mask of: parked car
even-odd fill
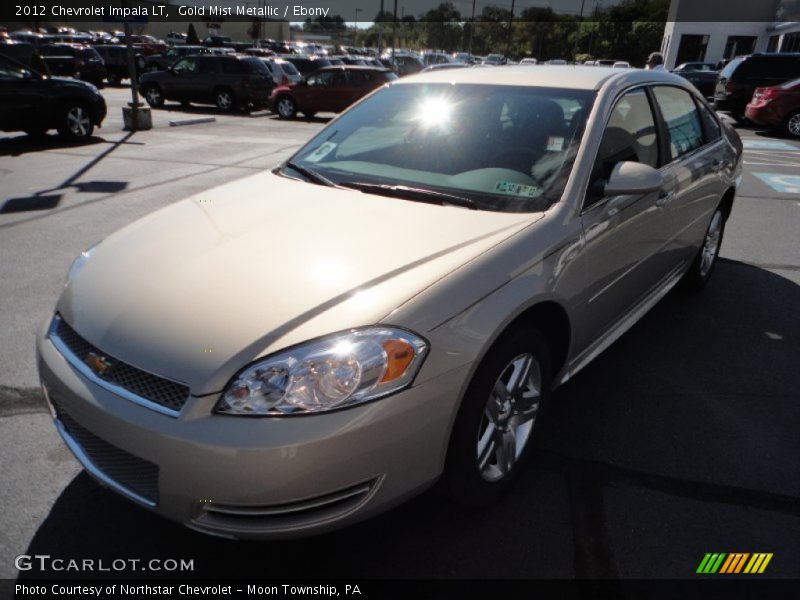
[[[406,54],[396,53],[392,59],[390,56],[390,60],[392,60],[393,70],[401,77],[414,74],[420,72],[424,67],[424,65],[418,57],[410,54]]]
[[[123,36],[119,38],[120,44],[126,44],[129,42],[141,53],[145,56],[149,56],[155,54],[162,54],[166,52],[168,48],[167,44],[161,40],[149,35],[132,35],[128,36]]]
[[[540,430],[540,408],[557,399],[551,391],[570,379],[641,318],[678,282],[699,289],[711,278],[742,166],[741,141],[683,78],[661,71],[624,70],[611,77],[602,68],[543,68],[532,81],[527,70],[499,67],[428,73],[392,82],[328,125],[283,164],[173,204],[109,236],[76,258],[54,312],[37,332],[37,361],[43,392],[65,444],[96,480],[147,509],[206,533],[239,538],[280,538],[321,533],[378,514],[437,482],[457,502],[477,507],[498,500],[524,468]]]
[[[106,80],[112,85],[119,86],[123,79],[127,79],[130,77],[128,56],[128,50],[127,46],[117,45],[104,45],[93,46],[94,48],[103,59],[106,71]],[[137,72],[137,76],[145,70],[146,62],[144,55],[134,49],[134,65]]]
[[[505,65],[508,61],[507,57],[501,54],[489,54],[483,62],[486,64],[497,65]]]
[[[624,69],[631,68],[631,67],[630,63],[626,61],[615,61],[612,66],[612,68],[626,68]]]
[[[451,69],[468,68],[473,66],[465,63],[454,62],[449,63],[444,63],[436,64],[426,67],[423,72],[435,71]]]
[[[209,35],[203,39],[202,44],[206,46],[213,47],[226,47],[232,45],[232,40],[229,36]]]
[[[77,80],[44,75],[0,52],[0,131],[24,131],[33,136],[39,136],[54,128],[63,136],[76,140],[85,139],[91,136],[95,126],[100,126],[106,115],[106,105],[102,96],[93,85]]]
[[[254,47],[248,47],[242,51],[242,53],[251,56],[255,56],[263,58],[274,56],[275,54],[274,52],[266,48]]]
[[[310,55],[294,54],[288,54],[280,56],[282,59],[293,64],[303,77],[307,76],[324,67],[331,66],[330,61],[326,58],[322,58]]]
[[[39,51],[48,66],[51,73],[55,75],[70,76],[90,82],[98,86],[101,85],[106,76],[106,70],[103,59],[96,49],[79,44],[64,44],[47,44],[39,47]]]
[[[671,71],[683,77],[692,83],[705,97],[709,97],[713,96],[718,74],[714,64],[710,63],[696,62],[687,62],[680,65]]]
[[[146,71],[155,71],[164,70],[181,58],[191,55],[206,54],[212,53],[212,49],[204,46],[190,45],[183,45],[170,48],[163,54],[156,54],[148,56],[146,60]]]
[[[568,64],[566,60],[562,59],[550,59],[543,64],[554,66],[564,66]],[[598,64],[604,61],[596,61],[596,62],[600,67],[602,65]],[[613,66],[613,61],[612,64],[607,66]]]
[[[303,77],[292,63],[283,59],[274,57],[262,59],[269,69],[276,84],[277,85],[285,85],[302,82]]]
[[[422,55],[422,60],[423,64],[427,67],[433,65],[444,64],[448,64],[454,62],[452,57],[447,54],[435,52],[429,52]]]
[[[536,65],[538,64],[538,60],[536,58],[530,57],[525,57],[520,60],[519,64],[524,65]]]
[[[781,84],[800,77],[800,53],[758,53],[752,55],[737,57],[728,63],[719,73],[714,92],[714,102],[717,110],[730,112],[734,119],[741,121],[745,118],[745,109],[757,87],[767,87]]]
[[[780,130],[785,134],[795,137],[800,137],[800,79],[796,79],[777,86],[763,87],[756,88],[752,98],[745,111],[745,117],[757,124]]]
[[[607,67],[612,67],[613,69],[613,66],[617,61],[613,59],[599,59],[594,61],[594,66]],[[565,60],[563,64],[567,64]]]
[[[459,62],[469,64],[474,64],[476,61],[476,57],[471,54],[467,52],[457,52],[452,55],[454,62]]]
[[[166,43],[174,45],[182,45],[187,43],[188,35],[184,33],[170,32],[166,37]]]
[[[358,66],[328,66],[317,71],[300,83],[278,86],[272,93],[270,100],[271,109],[283,119],[294,118],[299,111],[309,118],[319,112],[340,112],[367,94],[380,86],[397,79],[397,75],[388,69]]]
[[[208,53],[217,56],[231,56],[236,54],[236,49],[229,47],[225,47],[211,46],[206,48]]]
[[[175,100],[187,105],[193,102],[203,104],[215,104],[220,110],[231,111],[238,108],[243,110],[262,108],[266,106],[274,83],[269,70],[261,58],[236,55],[221,56],[207,54],[189,56],[181,59],[165,71],[157,71],[144,74],[139,78],[140,92],[151,107],[161,107],[166,100]]]

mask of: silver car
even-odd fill
[[[284,164],[171,205],[111,235],[76,258],[54,314],[37,336],[39,372],[60,435],[87,471],[103,484],[157,513],[207,533],[240,538],[290,537],[333,529],[378,513],[441,481],[455,500],[472,505],[487,505],[505,492],[529,457],[541,407],[556,399],[551,393],[610,345],[678,283],[700,289],[712,274],[741,171],[741,141],[684,79],[666,72],[585,67],[555,67],[540,71],[500,68],[433,71],[384,86],[338,117]]]

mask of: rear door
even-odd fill
[[[693,259],[704,235],[712,212],[716,207],[725,191],[725,185],[720,173],[734,168],[732,155],[726,151],[726,145],[722,139],[721,128],[715,116],[688,91],[675,86],[654,86],[651,91],[664,129],[662,152],[666,159],[662,172],[666,178],[674,182],[674,190],[659,200],[660,208],[670,222],[670,234],[663,252],[671,265],[679,265]]]
[[[671,182],[667,182],[663,191],[643,194],[610,197],[603,195],[602,188],[615,165],[623,161],[639,162],[657,168],[661,166],[661,144],[650,97],[643,86],[628,91],[618,99],[608,120],[596,157],[582,212],[582,221],[586,243],[585,250],[587,269],[583,308],[576,312],[576,347],[582,349],[609,329],[656,285],[666,278],[666,268],[659,252],[667,235],[667,224],[659,205],[661,197],[671,192]]]
[[[195,57],[187,57],[175,63],[171,71],[163,77],[162,82],[163,90],[166,98],[173,100],[189,100],[193,99],[193,90],[196,86],[197,82],[197,72],[198,66]]]
[[[195,57],[197,64],[197,72],[191,91],[193,99],[199,102],[214,102],[214,87],[225,79],[220,74],[221,63],[230,61],[237,62],[236,59],[227,59],[209,55]]]

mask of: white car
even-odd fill
[[[527,57],[522,59],[521,59],[519,63],[521,65],[537,65],[539,61],[535,58]]]
[[[631,67],[630,63],[626,61],[615,61],[613,65],[612,64],[612,68],[621,68],[626,69]]]
[[[300,83],[303,79],[303,77],[292,62],[278,58],[264,58],[263,61],[270,70],[274,81],[278,85],[285,85],[293,83]]]

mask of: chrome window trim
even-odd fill
[[[108,476],[95,465],[77,442],[69,433],[59,419],[55,417],[54,422],[57,430],[68,447],[87,472],[104,485],[126,497],[148,508],[155,508],[157,504],[123,486]]]
[[[122,387],[98,377],[88,366],[74,354],[57,333],[57,326],[61,319],[57,314],[53,319],[48,333],[48,337],[58,351],[73,368],[91,382],[112,393],[136,404],[174,418],[179,416],[179,412],[137,395]]]

